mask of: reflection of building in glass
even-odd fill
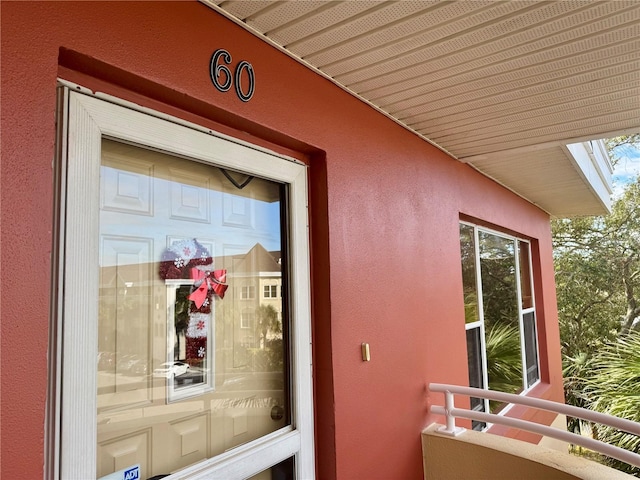
[[[127,374],[135,367],[141,374],[145,374],[167,360],[168,318],[164,308],[150,309],[153,297],[162,298],[166,296],[166,286],[156,278],[156,265],[141,264],[102,267],[99,309],[99,333],[100,369],[114,373]],[[219,326],[215,331],[218,349],[225,350],[224,345],[232,346],[229,352],[234,360],[220,362],[216,368],[219,373],[232,371],[247,364],[247,349],[264,349],[269,341],[282,340],[282,276],[280,251],[267,251],[260,243],[256,243],[247,253],[216,258],[215,265],[228,267],[227,281],[230,287],[227,291],[224,300],[216,300],[216,312],[212,321]],[[175,340],[173,360],[186,362],[187,348],[185,337],[188,322],[179,327],[181,315],[188,319],[187,312],[176,311],[174,307],[176,330],[173,336]],[[154,342],[148,344],[145,340],[152,325]],[[118,318],[127,320],[125,329],[117,329]],[[178,302],[181,306],[189,303]]]
[[[268,252],[260,243],[256,243],[246,254],[237,255],[216,259],[216,265],[227,265],[228,275],[229,291],[235,298],[239,311],[239,318],[235,326],[236,336],[235,341],[248,348],[264,348],[267,340],[272,339],[277,331],[281,332],[282,312],[282,285],[281,252],[277,251]]]

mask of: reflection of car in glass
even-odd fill
[[[133,365],[131,368],[131,372],[135,375],[147,375],[148,371],[148,365],[146,360],[137,360]]]
[[[139,360],[137,356],[129,354],[130,355],[123,355],[118,359],[117,364],[117,370],[120,372],[126,372],[130,371],[135,363]]]
[[[185,374],[189,369],[189,365],[185,363],[178,361],[171,362],[166,362],[160,365],[158,368],[154,369],[153,374],[154,377],[160,377],[169,378]]]
[[[185,387],[198,384],[201,384],[207,381],[206,377],[207,373],[205,369],[195,366],[189,365],[189,369],[186,373],[175,378],[176,386],[185,386]]]
[[[224,379],[223,383],[218,385],[219,392],[226,391],[246,391],[250,390],[259,391],[283,391],[285,387],[284,382],[284,374],[281,372],[248,372],[241,374],[233,374]]]
[[[113,368],[115,361],[115,354],[111,352],[98,352],[98,370],[108,370]]]

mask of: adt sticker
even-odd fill
[[[136,464],[127,468],[102,477],[98,480],[140,480],[140,465]]]
[[[140,476],[140,469],[139,465],[137,465],[133,467],[125,470],[123,476],[123,480],[139,480]]]

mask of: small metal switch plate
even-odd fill
[[[370,347],[368,343],[363,343],[361,344],[362,356],[362,360],[366,362],[370,361],[371,357],[370,356]]]

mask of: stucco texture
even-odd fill
[[[441,403],[441,397],[430,398],[425,388],[428,382],[467,384],[467,375],[458,226],[461,214],[533,239],[543,383],[537,393],[546,398],[563,400],[549,220],[542,211],[424,141],[198,2],[2,2],[2,167],[1,261],[2,471],[5,478],[42,478],[45,459],[45,412],[47,401],[50,303],[57,284],[50,279],[53,233],[56,82],[58,76],[249,140],[299,154],[310,166],[314,381],[318,479],[422,479],[421,430],[435,419],[427,412],[430,402]],[[256,73],[256,92],[250,102],[242,103],[235,95],[218,92],[209,79],[209,58],[216,48],[227,48],[235,58],[250,61]],[[361,361],[360,343],[370,343],[371,362]]]

